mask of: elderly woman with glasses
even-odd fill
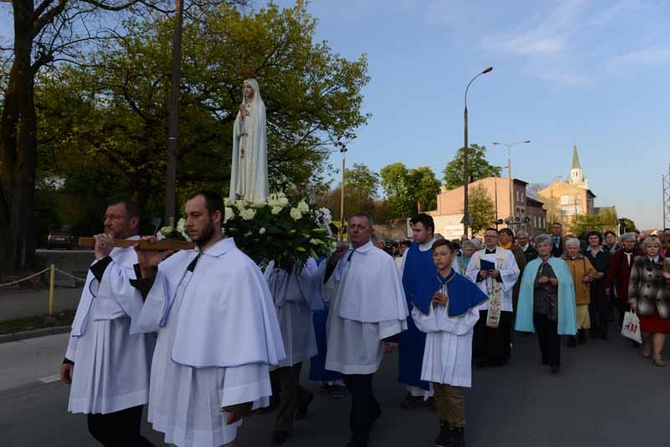
[[[559,258],[552,257],[552,238],[548,235],[538,235],[535,240],[539,257],[527,264],[522,278],[515,327],[517,331],[526,332],[536,332],[538,339],[543,364],[549,365],[553,374],[558,373],[561,364],[560,355],[560,335],[567,335],[573,336],[577,333],[576,324],[575,293],[571,271],[565,261]]]
[[[639,315],[643,342],[642,351],[644,357],[649,358],[652,353],[650,342],[653,342],[653,361],[656,366],[666,366],[662,356],[662,350],[665,344],[666,334],[670,332],[670,276],[670,259],[665,258],[660,255],[661,245],[660,240],[654,236],[646,237],[642,245],[646,255],[635,259],[631,272],[628,293],[630,308]]]
[[[462,251],[461,255],[456,258],[461,273],[465,274],[468,265],[470,260],[473,253],[479,249],[477,245],[474,241],[468,240],[462,241]]]

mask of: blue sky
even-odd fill
[[[573,141],[577,144],[581,161],[598,206],[616,205],[620,215],[634,219],[640,228],[662,227],[662,174],[667,174],[670,161],[670,128],[668,121],[670,58],[670,2],[657,0],[315,0],[307,7],[319,21],[317,39],[328,41],[333,51],[352,59],[367,53],[371,80],[365,91],[364,111],[373,114],[367,126],[359,129],[357,139],[350,144],[346,163],[364,163],[376,171],[388,164],[399,161],[410,167],[429,165],[441,179],[441,172],[463,142],[463,94],[468,81],[485,67],[494,66],[494,71],[477,79],[468,92],[470,142],[487,146],[491,164],[507,165],[505,147],[491,145],[491,141],[514,142],[531,138],[532,144],[512,147],[513,174],[524,181],[549,183],[556,176],[569,176]],[[0,34],[11,35],[10,4],[0,4]],[[276,0],[280,6],[293,6],[294,1]],[[333,154],[333,163],[340,165],[339,154]],[[263,6],[264,0],[254,0],[252,4]]]
[[[668,121],[670,58],[670,2],[655,0],[537,0],[490,1],[482,0],[314,0],[307,8],[319,20],[317,39],[327,40],[334,51],[352,59],[367,53],[371,80],[365,91],[364,110],[373,116],[350,145],[346,163],[363,162],[375,171],[398,160],[410,167],[429,165],[441,179],[441,172],[463,142],[463,94],[469,79],[488,66],[494,66],[494,71],[475,80],[468,93],[469,142],[487,146],[489,160],[495,165],[507,165],[505,147],[491,145],[492,141],[513,142],[531,138],[532,144],[512,147],[513,176],[529,182],[549,182],[557,176],[569,176],[573,141],[577,144],[582,165],[596,199],[596,206],[617,205],[620,216],[633,218],[641,229],[663,226],[661,179],[670,162],[670,128]],[[292,1],[277,1],[282,6],[292,5]],[[332,157],[337,166],[340,161],[338,153]]]

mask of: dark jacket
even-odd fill
[[[539,254],[535,248],[529,244],[526,250],[525,251],[520,247],[519,247],[524,254],[526,263],[528,263],[533,260],[537,258]]]
[[[566,241],[565,237],[561,236],[560,239],[560,243],[558,247],[554,242],[554,236],[550,235],[552,239],[552,248],[551,253],[553,257],[562,257],[563,254],[565,250],[565,241]]]
[[[607,277],[608,269],[612,255],[608,252],[602,249],[594,256],[588,248],[584,250],[584,255],[591,263],[596,270],[605,275],[600,279],[596,279],[591,282],[591,297],[592,301],[605,295],[605,290],[607,282]]]

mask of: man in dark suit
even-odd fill
[[[523,252],[527,263],[537,258],[539,255],[536,249],[531,245],[530,245],[528,233],[524,230],[519,230],[517,233],[516,238],[519,247]]]
[[[565,239],[562,235],[562,224],[558,222],[553,223],[551,228],[552,248],[551,253],[553,257],[561,257],[564,251],[565,247]]]

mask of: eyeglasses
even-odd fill
[[[118,220],[131,217],[131,216],[126,215],[108,214],[110,215],[105,215],[101,218],[103,222],[109,219],[112,220]]]

